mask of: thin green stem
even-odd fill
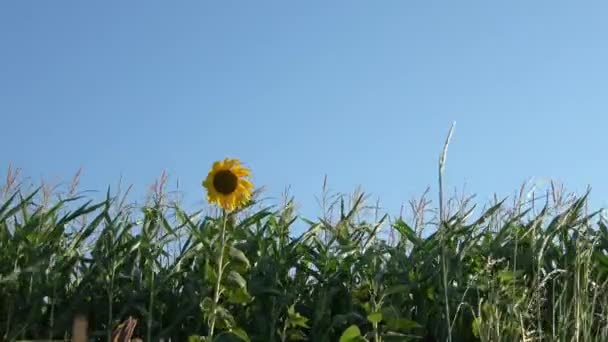
[[[112,336],[113,314],[113,297],[114,291],[113,293],[114,285],[114,272],[113,270],[111,275],[110,282],[110,287],[108,291],[108,318],[107,322],[106,333],[107,341],[109,342],[112,340]]]
[[[152,341],[152,325],[154,301],[154,290],[155,292],[154,283],[154,272],[152,268],[150,270],[150,287],[148,311],[146,335],[147,337],[147,341]]]
[[[455,123],[453,123],[447,136],[439,162],[438,182],[439,190],[439,227],[441,242],[441,255],[442,277],[444,292],[444,298],[448,338],[448,342],[452,342],[451,327],[451,318],[448,291],[448,270],[446,262],[446,239],[447,227],[445,223],[444,210],[443,180],[443,176],[447,154],[449,144],[452,136]]]
[[[220,252],[218,257],[217,270],[217,276],[214,293],[214,297],[212,310],[211,315],[211,319],[208,337],[208,341],[211,341],[213,339],[215,327],[217,312],[217,304],[219,303],[220,291],[223,269],[223,262],[225,245],[227,220],[228,214],[223,210],[223,222],[220,235]]]

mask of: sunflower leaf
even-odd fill
[[[234,271],[230,271],[230,272],[227,278],[228,278],[228,281],[237,285],[242,288],[244,288],[247,286],[247,282],[246,281],[238,272]]]
[[[248,259],[242,251],[232,246],[231,245],[229,253],[231,257],[232,258],[242,263],[248,268],[250,267],[250,263]]]
[[[340,338],[339,342],[354,342],[359,340],[361,336],[361,332],[357,325],[351,325],[343,332]]]

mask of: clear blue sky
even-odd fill
[[[572,190],[581,191],[592,184],[595,204],[607,205],[608,53],[608,2],[541,1],[219,1],[1,1],[0,5],[0,176],[10,161],[32,178],[66,179],[83,166],[82,187],[102,191],[122,177],[142,193],[165,168],[180,183],[189,204],[196,204],[204,195],[200,185],[212,161],[228,156],[239,157],[253,169],[255,185],[267,187],[269,196],[277,196],[289,185],[308,217],[318,213],[314,196],[319,194],[325,173],[333,190],[348,192],[360,184],[395,216],[401,204],[436,182],[436,164],[444,138],[452,121],[458,122],[448,158],[447,185],[477,193],[482,203],[493,193],[510,196],[527,178],[562,180]]]

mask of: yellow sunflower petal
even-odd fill
[[[250,172],[248,169],[241,167],[235,167],[232,171],[233,173],[239,177],[246,177],[250,176]]]
[[[246,179],[251,174],[249,169],[243,166],[238,159],[225,158],[224,160],[214,162],[213,165],[206,178],[202,183],[203,187],[207,189],[207,198],[210,203],[215,204],[226,210],[231,211],[246,204],[251,196],[251,192],[254,187],[250,180]]]
[[[245,189],[249,191],[249,190],[253,189],[253,185],[249,180],[245,179],[240,179],[239,182],[239,184],[243,186]]]
[[[226,169],[232,169],[236,165],[238,164],[238,160],[226,158],[224,161],[224,163],[223,167]]]

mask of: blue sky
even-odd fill
[[[595,204],[605,206],[608,189],[605,133],[608,126],[608,3],[545,1],[182,1],[3,1],[0,5],[0,161],[3,174],[9,162],[34,179],[66,179],[83,166],[82,188],[103,191],[121,177],[142,193],[163,170],[178,179],[188,203],[195,204],[204,198],[200,183],[214,160],[229,156],[239,157],[252,168],[256,185],[266,187],[268,196],[277,196],[289,185],[307,217],[318,214],[315,198],[320,192],[325,173],[333,190],[348,192],[361,185],[395,216],[401,204],[436,184],[438,156],[451,121],[458,122],[448,157],[447,179],[449,189],[465,187],[483,202],[493,194],[512,195],[527,178],[561,180],[570,190],[581,191],[590,183]]]

